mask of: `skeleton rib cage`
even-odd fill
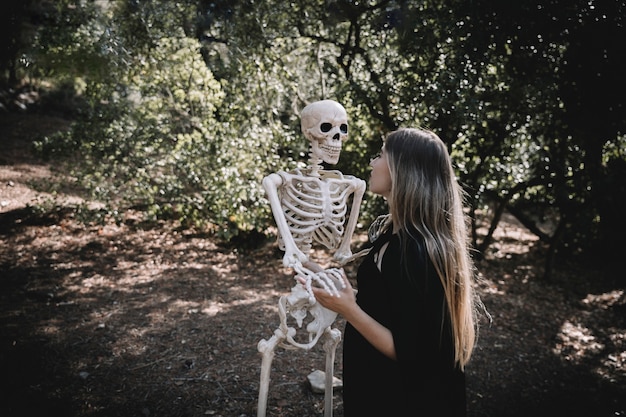
[[[354,192],[355,188],[354,180],[346,178],[336,172],[324,172],[324,174],[332,174],[331,178],[308,177],[297,170],[289,173],[280,171],[283,182],[279,192],[285,218],[294,242],[299,249],[305,253],[311,249],[313,242],[319,243],[328,249],[335,249],[339,246],[344,235],[344,225],[348,208],[347,201],[350,194]],[[285,249],[282,236],[278,235],[278,241],[281,251]]]

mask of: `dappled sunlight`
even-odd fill
[[[494,233],[494,240],[484,254],[484,259],[476,265],[481,273],[478,280],[480,291],[486,295],[501,296],[510,295],[512,291],[517,293],[535,282],[541,273],[540,268],[543,256],[539,243],[539,238],[524,227],[511,215],[505,214]],[[487,232],[486,227],[480,227],[479,232],[483,237]],[[489,271],[483,275],[482,271]]]
[[[496,295],[504,295],[505,293],[502,288],[503,281],[494,282],[494,281],[485,277],[482,273],[477,273],[477,282],[476,287],[479,292],[483,294]]]
[[[611,380],[626,379],[626,326],[620,327],[611,326],[603,330],[610,344],[609,348],[604,351],[598,367],[595,368],[596,373],[602,377]],[[620,304],[625,302],[624,295],[624,290],[619,289],[599,294],[589,294],[581,301],[585,306],[605,310],[611,308],[619,308]]]
[[[626,376],[626,326],[615,323],[609,326],[592,329],[585,324],[594,316],[599,317],[607,310],[613,308],[620,308],[624,300],[624,290],[613,290],[598,294],[588,294],[581,300],[581,304],[585,309],[576,317],[563,323],[557,335],[557,342],[552,350],[562,360],[570,363],[579,365],[585,362],[595,363],[594,372],[600,377],[611,381],[624,380]]]
[[[485,255],[487,258],[504,259],[510,259],[514,256],[527,254],[534,250],[535,246],[539,243],[539,238],[534,234],[520,224],[519,221],[509,214],[505,213],[502,218],[493,234],[493,241]],[[482,238],[488,234],[488,224],[484,224],[476,230]]]
[[[623,380],[626,376],[626,329],[610,328],[602,330],[608,334],[610,346],[599,341],[600,337],[594,335],[592,330],[579,323],[572,323],[566,320],[557,335],[557,342],[552,350],[562,360],[575,365],[581,365],[585,362],[593,362],[598,364],[592,369],[599,377],[612,381]]]
[[[610,307],[620,302],[624,296],[624,290],[614,290],[605,293],[599,294],[588,294],[582,301],[582,303],[589,306],[593,306],[597,308],[605,309]]]
[[[183,300],[175,300],[168,303],[168,313],[177,313],[185,316],[190,315],[202,314],[209,317],[213,317],[222,314],[227,314],[234,309],[241,307],[257,305],[260,302],[266,301],[271,295],[246,290],[238,293],[241,298],[226,302],[222,302],[213,300],[206,300],[202,302],[195,302]]]
[[[139,357],[146,354],[149,348],[150,340],[133,333],[131,328],[130,332],[126,333],[118,338],[107,347],[113,357]]]
[[[288,295],[294,284],[293,270],[282,265],[282,254],[274,241],[254,250],[218,246],[206,237],[186,234],[165,226],[150,230],[135,229],[130,225],[82,226],[60,218],[58,225],[26,226],[12,236],[9,269],[17,296],[26,297],[19,305],[4,304],[5,318],[17,323],[28,317],[28,325],[10,336],[16,345],[12,353],[19,356],[28,344],[50,356],[66,384],[62,391],[85,399],[92,407],[106,409],[111,400],[124,405],[128,399],[145,398],[152,402],[187,396],[185,401],[200,402],[235,399],[253,409],[256,399],[261,361],[257,347],[258,341],[270,339],[279,325],[278,303],[281,296]],[[483,325],[471,377],[489,383],[497,371],[500,378],[545,384],[562,371],[544,359],[546,355],[566,368],[593,374],[605,381],[625,381],[624,363],[626,359],[625,333],[620,323],[590,323],[585,319],[598,312],[607,313],[623,304],[623,291],[590,292],[577,302],[556,286],[544,286],[536,269],[543,252],[536,246],[528,251],[517,250],[525,241],[498,241],[500,254],[477,266],[478,276],[476,287],[493,319]],[[274,377],[302,395],[301,381],[312,369],[324,367],[324,351],[320,345],[307,352],[277,350]],[[305,343],[309,335],[303,330],[311,318],[306,317],[301,328],[290,315],[287,323],[297,329],[296,340]],[[314,250],[310,257],[325,266],[336,266],[324,251]],[[489,397],[494,387],[485,390],[473,385],[469,394]],[[349,278],[355,278],[358,261],[344,266]],[[333,327],[342,329],[345,322],[339,316]],[[341,368],[341,346],[337,353],[337,369]],[[273,393],[285,388],[275,383]],[[508,238],[526,238],[510,232]]]
[[[605,346],[597,341],[591,330],[583,326],[579,323],[572,323],[567,321],[562,325],[557,337],[558,341],[553,349],[554,353],[558,355],[565,360],[574,363],[580,363],[587,355],[600,352]]]
[[[60,334],[63,330],[63,322],[59,319],[51,319],[41,325],[40,330],[40,334],[48,336],[56,336]]]
[[[93,276],[86,278],[81,281],[80,285],[69,285],[67,288],[70,290],[81,293],[88,293],[93,290],[96,289],[110,288],[113,283],[111,279],[102,275],[98,274],[94,274]],[[70,278],[75,278],[76,276],[75,274],[74,276],[70,276]]]
[[[603,365],[595,370],[600,375],[611,380],[616,380],[618,376],[623,379],[626,378],[626,350],[613,354],[607,355],[600,365]],[[615,342],[626,348],[626,333],[619,333],[612,335]]]

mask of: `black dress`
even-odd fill
[[[442,285],[427,255],[423,240],[410,242],[408,248],[410,256],[402,257],[399,237],[388,230],[374,242],[372,249],[359,266],[357,277],[357,302],[362,309],[392,332],[398,361],[391,360],[378,351],[348,323],[344,333],[343,358],[343,378],[344,416],[349,417],[378,416],[466,416],[465,374],[454,366],[453,342]],[[377,268],[375,261],[378,251],[386,242],[390,242],[384,253],[381,271]],[[407,270],[402,263],[403,259],[407,261]]]

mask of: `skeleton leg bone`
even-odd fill
[[[277,329],[272,337],[268,340],[263,339],[258,343],[257,348],[262,355],[262,361],[258,401],[257,412],[257,417],[265,417],[266,413],[267,401],[269,386],[271,366],[274,356],[276,346],[282,343],[285,338],[285,335],[281,329]]]
[[[258,343],[257,348],[262,355],[262,361],[257,412],[257,417],[265,417],[267,405],[271,366],[275,354],[275,350],[278,346],[288,349],[298,348],[307,350],[312,348],[322,336],[326,339],[323,345],[326,355],[325,370],[326,374],[325,387],[325,417],[332,417],[332,388],[335,354],[336,349],[341,337],[341,331],[330,328],[336,317],[336,313],[324,308],[315,301],[312,306],[309,302],[309,295],[301,284],[296,284],[289,296],[282,296],[279,301],[279,313],[280,321],[279,328],[274,331],[274,335],[268,340],[263,339]],[[302,326],[302,321],[308,312],[315,318],[306,327],[309,338],[309,343],[300,343],[295,340],[296,329],[287,324],[287,314],[291,315],[298,322],[298,326]]]
[[[275,350],[278,346],[282,346],[285,339],[285,335],[281,329],[277,329],[272,337],[268,340],[263,339],[259,342],[257,347],[262,356],[262,362],[257,410],[257,417],[266,417],[267,403],[270,379],[271,365],[275,354]],[[333,413],[333,387],[334,363],[336,350],[341,338],[341,332],[337,329],[333,329],[329,327],[324,330],[325,341],[322,347],[326,353],[325,372],[325,388],[324,411],[324,417],[332,417]]]
[[[341,332],[337,329],[331,329],[330,327],[325,330],[326,340],[323,345],[323,348],[326,353],[325,374],[325,396],[324,417],[332,417],[333,411],[333,384],[334,368],[335,352],[341,338]]]

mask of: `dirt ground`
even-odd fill
[[[67,417],[189,417],[212,416],[235,417],[256,416],[261,359],[256,343],[271,336],[278,323],[277,301],[293,286],[291,272],[281,266],[281,253],[272,240],[254,249],[223,246],[210,236],[166,223],[143,229],[130,212],[123,223],[84,224],[72,207],[83,200],[61,185],[64,174],[54,165],[37,160],[28,151],[33,135],[65,126],[65,120],[50,116],[4,113],[0,115],[0,370],[5,387],[0,392],[0,417],[60,415]],[[510,218],[500,227],[487,259],[478,265],[481,279],[478,290],[492,318],[491,324],[483,317],[477,348],[466,374],[470,417],[587,416],[597,417],[626,416],[626,295],[601,265],[560,265],[551,283],[542,280],[543,245]],[[306,376],[315,369],[324,369],[324,352],[319,345],[308,351],[278,349],[272,366],[267,416],[323,416],[324,396],[311,391]],[[343,416],[341,390],[334,391],[333,416]],[[342,351],[338,346],[334,374],[341,379]],[[344,329],[341,317],[335,327]]]

